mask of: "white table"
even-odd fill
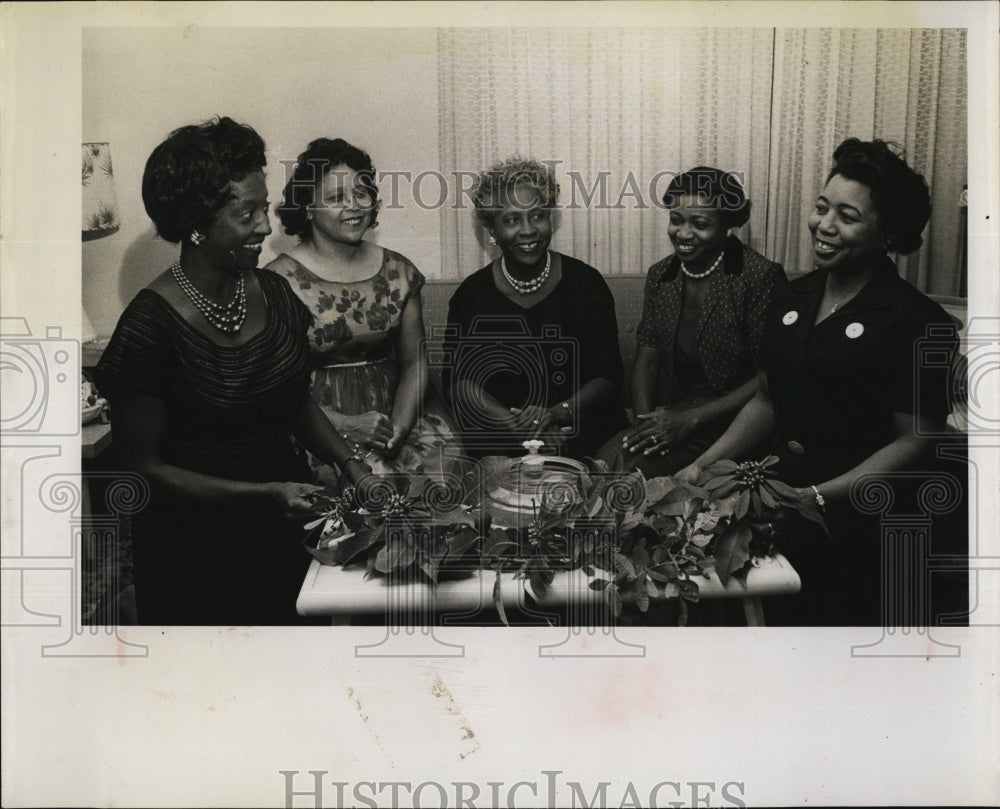
[[[473,616],[478,610],[494,614],[493,591],[496,574],[491,570],[475,570],[463,579],[441,582],[434,588],[422,581],[389,584],[382,575],[365,580],[363,568],[347,569],[320,564],[315,558],[309,568],[297,600],[297,611],[304,616],[329,616],[334,624],[348,624],[356,616],[385,615],[388,624],[395,616],[402,623],[421,624],[447,614]],[[714,570],[709,570],[709,579],[697,578],[700,599],[742,598],[748,626],[764,626],[760,597],[796,593],[801,587],[800,578],[786,558],[779,554],[764,560],[747,574],[746,585],[732,578],[724,588]],[[592,578],[580,569],[556,575],[544,597],[532,596],[541,608],[569,609],[571,622],[601,621],[603,594],[588,587]],[[530,586],[525,580],[515,580],[513,574],[502,574],[502,599],[505,608],[525,609],[523,589]],[[667,593],[674,596],[677,590],[671,586]]]

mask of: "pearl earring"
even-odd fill
[[[190,233],[189,239],[192,244],[197,247],[206,239],[205,235],[200,233],[196,228]]]

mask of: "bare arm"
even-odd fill
[[[636,414],[652,412],[656,405],[656,398],[659,379],[660,362],[658,349],[654,347],[637,344],[630,385],[630,390],[633,409]]]
[[[292,431],[295,436],[310,452],[328,465],[340,467],[355,486],[372,471],[366,464],[353,457],[350,447],[311,396],[306,396]]]
[[[429,378],[423,349],[424,329],[421,298],[418,292],[410,296],[402,313],[396,347],[396,355],[399,368],[399,380],[395,394],[391,416],[392,428],[392,437],[387,444],[387,450],[395,452],[404,441],[418,419],[423,395],[427,387]]]

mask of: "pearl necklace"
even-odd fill
[[[544,269],[536,278],[529,281],[520,281],[514,278],[509,272],[505,261],[505,257],[501,256],[501,268],[503,276],[516,292],[522,295],[530,294],[541,288],[549,277],[551,265],[551,251],[546,250],[546,261]]]
[[[245,281],[241,273],[238,282],[235,297],[229,304],[221,305],[209,299],[198,290],[184,272],[179,261],[171,266],[170,271],[175,281],[189,299],[213,327],[225,333],[234,334],[238,332],[245,321],[247,313],[247,301]]]
[[[680,262],[680,266],[683,273],[687,276],[693,279],[698,279],[706,277],[715,271],[722,262],[724,255],[724,250],[709,268],[703,272],[699,273],[694,273],[687,268],[683,261]]]

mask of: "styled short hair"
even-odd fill
[[[742,226],[749,220],[751,204],[745,193],[738,176],[734,173],[707,166],[698,166],[675,176],[670,183],[663,197],[663,203],[668,208],[676,206],[683,196],[701,196],[707,199],[710,208],[718,212],[723,226],[728,229]]]
[[[142,196],[146,212],[154,223],[158,234],[168,242],[178,243],[196,229],[204,233],[211,228],[219,211],[227,202],[231,182],[238,182],[266,165],[265,143],[255,130],[228,117],[218,117],[202,123],[185,126],[172,132],[152,153],[146,163],[142,181]]]
[[[515,155],[495,163],[480,174],[471,192],[478,220],[485,228],[491,229],[494,218],[499,210],[498,205],[501,197],[505,195],[509,197],[515,188],[525,187],[537,191],[541,198],[543,207],[550,208],[554,207],[558,199],[559,189],[553,168],[536,160]]]
[[[869,187],[874,208],[879,220],[879,226],[890,252],[906,254],[917,250],[923,243],[922,232],[930,217],[931,211],[930,190],[924,178],[906,163],[904,150],[900,145],[876,139],[868,142],[851,137],[839,145],[833,155],[834,165],[827,177],[827,182],[837,174]]]
[[[376,181],[376,172],[370,157],[366,152],[342,139],[319,138],[309,143],[305,151],[299,155],[283,193],[283,201],[276,210],[286,234],[299,237],[302,242],[312,239],[312,223],[308,216],[309,208],[316,204],[324,176],[337,165],[345,164],[356,172],[360,184],[371,196],[373,203],[368,228],[377,227],[377,216],[380,203]]]

